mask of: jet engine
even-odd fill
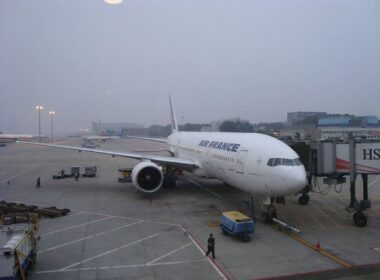
[[[161,186],[163,182],[164,176],[162,171],[160,167],[156,164],[152,162],[148,161],[143,161],[138,164],[133,168],[131,176],[132,176],[132,181],[136,188],[141,191],[147,193],[152,193],[158,191]]]

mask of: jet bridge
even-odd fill
[[[323,183],[329,185],[335,185],[345,183],[348,175],[350,179],[350,203],[347,210],[354,212],[353,219],[356,226],[363,227],[367,225],[367,216],[362,212],[372,206],[368,197],[368,176],[380,174],[380,141],[358,140],[354,138],[350,138],[348,142],[340,142],[330,140],[307,142],[288,143],[300,156],[301,160],[304,164],[307,171],[309,184],[299,199],[300,204],[306,204],[309,199],[307,192],[311,190],[312,182],[312,177],[324,177]],[[355,184],[357,175],[361,175],[363,182],[363,198],[359,203],[356,197],[356,188]]]

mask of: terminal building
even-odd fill
[[[329,116],[323,112],[293,112],[287,114],[288,119],[286,128],[280,131],[280,137],[285,137],[297,140],[324,140],[328,139],[341,140],[347,140],[350,136],[359,139],[380,140],[380,125],[378,117],[374,116],[368,116],[358,117],[346,115]]]
[[[287,122],[288,126],[296,126],[300,124],[301,122],[304,126],[306,121],[307,124],[307,120],[311,120],[320,118],[329,115],[325,112],[314,112],[301,111],[297,112],[291,112],[287,113]]]
[[[97,135],[108,136],[123,136],[127,135],[136,136],[146,136],[148,135],[148,131],[145,127],[145,126],[141,124],[131,123],[105,123],[98,121],[100,122],[92,122],[92,133]]]

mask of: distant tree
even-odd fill
[[[253,132],[253,125],[248,122],[244,122],[237,120],[235,121],[225,121],[220,125],[219,130],[222,132]]]
[[[179,127],[180,131],[201,131],[202,127],[207,126],[209,125],[207,124],[201,124],[191,123],[187,123],[184,125],[180,125]]]
[[[171,126],[169,125],[163,126],[157,125],[153,125],[148,128],[148,135],[151,137],[167,137],[171,132]]]

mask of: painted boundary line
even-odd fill
[[[89,211],[83,211],[74,209],[70,209],[71,212],[80,212],[80,214],[84,214],[97,215],[112,218],[117,218],[127,220],[142,221],[144,222],[157,224],[168,225],[181,228],[181,224],[175,224],[167,222],[155,221],[142,219],[136,218],[131,218],[123,216],[118,216],[107,214]],[[30,202],[20,201],[12,201],[16,203],[32,204],[38,206],[46,207],[50,207],[52,205],[34,203]],[[68,215],[60,217],[60,218],[69,217],[75,215]],[[51,221],[49,220],[44,220],[47,221]]]
[[[115,252],[133,245],[140,243],[145,240],[153,238],[163,233],[163,231],[147,236],[136,241],[131,242],[123,245],[117,248],[113,249],[107,251],[81,261],[77,262],[59,269],[59,271],[64,271],[78,265],[91,261],[98,258]]]
[[[285,234],[293,239],[310,248],[314,250],[327,257],[333,261],[337,263],[343,267],[347,269],[352,269],[354,266],[351,264],[340,258],[329,252],[324,249],[319,248],[318,250],[315,246],[315,245],[301,237],[289,232],[287,232],[281,231]]]
[[[36,165],[38,166],[35,166],[26,170],[16,174],[17,175],[14,175],[2,180],[1,182],[0,180],[0,184],[6,182],[15,178],[26,173],[30,172],[30,171],[39,167],[40,167],[40,165]]]
[[[203,186],[199,183],[195,181],[194,180],[187,177],[183,176],[183,180],[184,179],[189,182],[203,190],[207,192],[220,199],[222,199],[224,198],[220,195]]]
[[[201,259],[203,260],[196,260],[180,261],[166,262],[147,264],[136,264],[128,265],[108,266],[99,267],[79,268],[75,269],[75,268],[71,269],[61,270],[53,270],[37,271],[34,273],[39,274],[58,273],[62,273],[82,271],[102,270],[113,269],[134,268],[148,267],[155,266],[170,265],[174,265],[190,263],[197,263],[204,262],[208,261],[205,259]]]
[[[340,268],[336,269],[325,269],[299,273],[280,275],[282,276],[274,276],[258,278],[254,278],[257,280],[271,280],[292,279],[303,279],[307,277],[307,279],[331,279],[350,278],[353,276],[358,277],[367,275],[365,270],[369,270],[377,267],[380,267],[380,263],[370,263],[372,264],[356,265],[350,270]],[[370,271],[367,273],[371,273]]]
[[[214,259],[208,258],[207,259],[209,262],[222,278],[222,279],[229,280],[230,280],[230,278],[227,274]],[[186,228],[182,223],[181,225],[182,229],[188,236],[201,253],[203,256],[205,253],[200,244]]]
[[[102,221],[107,220],[113,218],[111,217],[107,217],[103,218],[84,223],[68,227],[61,229],[46,233],[40,234],[41,237],[53,234],[64,231],[80,227],[86,225]]]
[[[135,222],[125,225],[105,231],[87,236],[83,238],[78,239],[62,244],[43,250],[37,252],[37,254],[39,254],[53,250],[69,245],[85,240],[100,236],[105,234],[109,233],[126,228],[140,223],[143,221],[138,221],[140,222]]]

